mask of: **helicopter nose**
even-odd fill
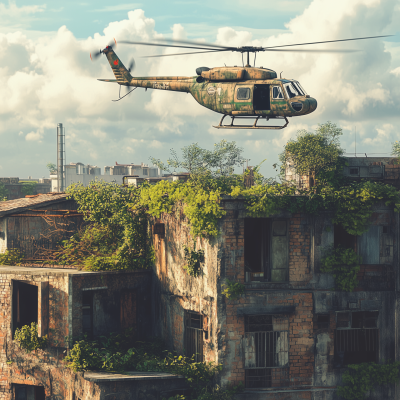
[[[310,98],[307,99],[309,105],[309,109],[308,113],[311,113],[316,110],[317,106],[317,103],[316,99],[310,97]]]

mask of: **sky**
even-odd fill
[[[172,149],[178,150],[195,142],[208,149],[223,139],[236,142],[251,165],[257,165],[265,159],[261,171],[268,176],[277,176],[273,166],[288,140],[295,139],[298,131],[304,129],[312,131],[321,123],[332,121],[343,129],[341,144],[347,153],[354,154],[356,144],[358,156],[390,156],[392,142],[400,139],[400,0],[283,0],[175,1],[152,1],[115,4],[104,0],[90,1],[0,1],[0,177],[48,177],[47,163],[56,161],[56,125],[61,122],[65,126],[67,162],[82,162],[102,167],[119,163],[150,163],[150,156],[166,161]],[[96,81],[98,77],[115,79],[104,55],[96,62],[91,62],[89,52],[105,47],[111,40],[150,41],[163,38],[196,40],[231,46],[268,46],[315,41],[331,40],[375,35],[395,35],[388,38],[338,44],[313,45],[318,49],[353,49],[359,51],[350,53],[261,53],[257,55],[256,65],[273,69],[285,77],[298,80],[309,94],[318,100],[318,109],[310,115],[293,118],[285,130],[218,130],[212,127],[220,121],[220,115],[202,107],[188,94],[164,91],[138,89],[120,102],[111,102],[118,97],[118,85]],[[132,75],[141,76],[173,75],[194,76],[197,66],[241,65],[241,56],[237,53],[206,54],[180,57],[144,58],[140,56],[160,54],[171,51],[160,48],[120,45],[114,50],[126,66],[133,57],[137,65]]]

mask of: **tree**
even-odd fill
[[[46,168],[49,170],[50,174],[55,174],[57,172],[57,168],[56,164],[50,162],[46,164]]]
[[[5,189],[5,185],[1,182],[0,183],[0,201],[6,201],[7,199],[8,192],[6,188]]]
[[[392,143],[392,155],[398,157],[400,161],[400,145],[399,141],[395,141],[397,142]]]
[[[339,141],[339,137],[343,134],[341,129],[335,123],[328,122],[319,125],[315,132],[309,132],[305,130],[298,131],[297,139],[289,141],[284,147],[284,151],[280,154],[281,168],[281,173],[283,176],[287,164],[294,166],[295,172],[299,175],[310,175],[315,183],[323,184],[331,179],[337,170],[341,155],[343,154]]]
[[[235,166],[241,166],[245,160],[242,156],[243,149],[236,146],[236,142],[230,142],[224,140],[214,145],[214,150],[203,149],[196,143],[190,145],[182,148],[182,160],[180,160],[175,150],[171,148],[171,158],[167,160],[167,165],[158,159],[150,158],[153,164],[163,170],[171,173],[177,170],[185,170],[193,176],[211,175],[213,177],[225,177],[233,174]]]

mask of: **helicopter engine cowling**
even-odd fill
[[[264,68],[240,67],[219,67],[201,71],[201,77],[202,77],[210,81],[228,81],[251,80],[265,80],[278,78],[276,72],[272,70]]]
[[[212,81],[236,81],[244,79],[245,72],[245,68],[231,67],[225,67],[221,68],[213,68],[208,71],[202,71],[201,76],[206,79]]]
[[[202,72],[204,71],[208,71],[211,69],[207,67],[199,67],[197,68],[196,69],[196,74],[200,76],[201,76]]]

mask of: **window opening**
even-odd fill
[[[358,175],[359,173],[359,169],[357,168],[350,168],[349,171],[350,175]]]
[[[45,400],[45,391],[43,386],[37,386],[25,385],[15,384],[14,386],[15,400]]]
[[[324,329],[329,329],[330,315],[328,314],[317,314],[316,316],[315,325],[315,329],[319,330]]]
[[[334,225],[334,247],[335,249],[339,247],[339,246],[346,249],[351,249],[355,250],[356,248],[356,236],[350,234],[340,225]]]
[[[185,328],[184,339],[185,355],[188,357],[192,357],[193,355],[196,362],[203,362],[203,317],[201,314],[190,311],[185,311]]]
[[[274,221],[264,218],[245,218],[244,246],[245,250],[245,263],[246,281],[253,281],[268,280],[274,282],[284,282],[288,280],[288,236],[287,221]]]
[[[288,318],[279,316],[267,315],[245,315],[245,384],[246,388],[253,388],[287,386],[289,382],[288,371]]]
[[[32,322],[38,324],[38,288],[37,286],[18,281],[13,281],[13,334],[17,328],[20,329],[25,325],[30,326]]]
[[[336,316],[337,320],[337,328],[335,331],[335,358],[337,366],[367,362],[378,362],[379,358],[379,331],[377,323],[379,314],[379,311],[365,311],[349,312],[337,312]]]
[[[299,96],[300,94],[297,89],[296,89],[292,83],[285,83],[284,86],[287,93],[290,99],[296,96]]]
[[[284,99],[283,93],[281,87],[279,86],[273,86],[273,99]]]
[[[237,100],[245,100],[250,99],[250,88],[242,88],[242,87],[237,89]]]
[[[94,337],[93,336],[93,292],[91,291],[83,291],[82,294],[82,332],[85,336],[85,334],[90,338]]]
[[[258,84],[254,86],[254,96],[253,101],[255,110],[270,110],[270,85],[268,84]]]

